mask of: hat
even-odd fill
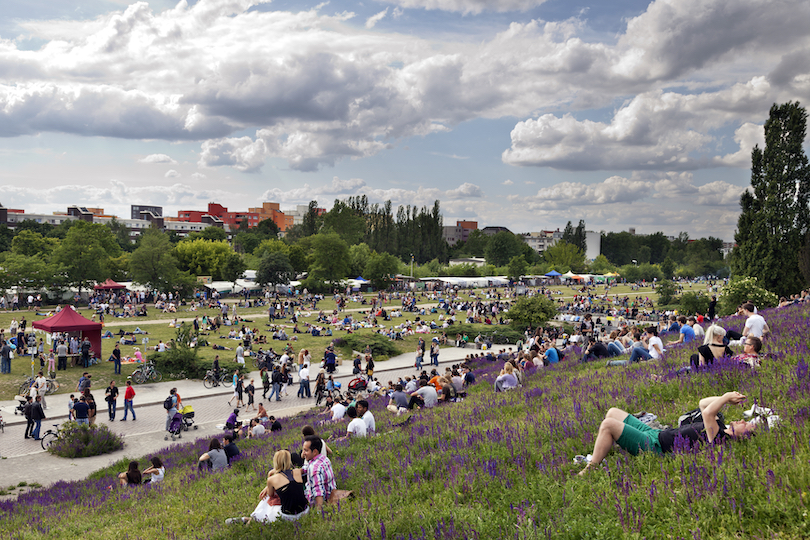
[[[235,408],[233,411],[234,414],[237,415],[238,415],[240,411],[239,410],[238,408]]]

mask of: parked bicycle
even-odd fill
[[[41,440],[40,440],[42,448],[47,451],[50,446],[58,439],[60,435],[59,424],[53,424],[53,428],[48,430],[43,434],[41,436]]]
[[[214,370],[208,370],[203,380],[204,387],[208,389],[212,388],[216,386],[220,386],[229,387],[233,385],[232,375],[225,373],[220,373],[218,380],[214,374]]]
[[[158,371],[156,369],[153,362],[147,362],[134,371],[131,376],[133,382],[137,384],[141,384],[149,380],[156,382],[160,382],[162,379],[162,374]]]
[[[31,387],[35,382],[35,378],[28,376],[25,381],[21,385],[19,391],[19,395],[28,395]],[[47,386],[46,395],[51,395],[58,391],[60,387],[60,385],[56,379],[47,378]]]

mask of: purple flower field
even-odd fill
[[[163,486],[106,490],[123,466],[102,471],[83,481],[63,483],[0,504],[0,532],[7,538],[64,538],[76,536],[131,538],[345,538],[349,539],[554,538],[806,538],[810,483],[810,369],[808,361],[810,311],[804,306],[762,311],[775,336],[767,343],[762,367],[755,371],[724,358],[702,372],[677,376],[677,369],[688,364],[696,345],[670,346],[664,360],[622,367],[565,363],[528,372],[524,387],[494,395],[491,385],[501,366],[478,360],[475,371],[478,383],[465,401],[414,413],[410,421],[387,412],[382,397],[370,401],[378,426],[377,438],[329,443],[336,455],[332,460],[339,488],[354,490],[355,498],[296,523],[227,527],[224,518],[251,514],[274,452],[281,448],[300,450],[300,427],[321,421],[314,411],[288,420],[284,430],[257,441],[241,441],[242,456],[227,472],[198,473],[195,460],[209,447],[205,439],[159,451],[168,471]],[[671,455],[642,454],[636,458],[616,448],[600,468],[582,479],[572,456],[591,453],[598,425],[609,407],[655,413],[662,423],[675,425],[680,414],[696,407],[700,398],[736,389],[748,396],[748,403],[724,410],[727,420],[737,420],[754,401],[778,412],[783,425],[771,431],[764,429],[747,441],[693,449],[681,448]],[[323,437],[344,435],[345,424],[315,427]],[[744,320],[736,318],[725,321],[725,328],[741,330]]]

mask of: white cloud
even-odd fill
[[[166,163],[171,164],[175,164],[177,163],[174,159],[169,156],[165,154],[150,154],[138,160],[139,163],[154,164],[162,164]]]
[[[387,16],[388,12],[388,7],[386,9],[370,17],[366,20],[365,27],[369,29],[373,28],[378,22]]]
[[[502,185],[509,186],[513,185],[514,183],[512,180],[508,179],[503,182],[502,181]]]
[[[166,178],[177,178],[183,175],[177,171],[172,169],[172,170],[167,171],[164,176]]]
[[[526,11],[542,4],[547,0],[378,0],[398,5],[403,8],[421,8],[429,10],[438,10],[455,12],[459,12],[465,14],[478,14],[484,11],[509,12],[510,11]]]

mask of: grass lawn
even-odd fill
[[[214,474],[196,472],[195,459],[208,448],[205,439],[159,451],[168,469],[162,486],[107,490],[113,475],[126,469],[122,462],[83,481],[62,483],[1,504],[0,534],[13,538],[64,538],[93,532],[97,537],[180,538],[298,538],[373,539],[686,538],[806,538],[810,484],[810,368],[807,363],[810,306],[761,311],[774,333],[761,368],[755,371],[721,360],[706,371],[686,376],[674,374],[695,349],[690,344],[671,347],[664,359],[623,368],[607,368],[602,364],[563,364],[529,372],[524,387],[493,395],[491,383],[501,366],[480,362],[475,372],[479,381],[465,401],[414,413],[408,423],[384,410],[384,398],[370,401],[380,434],[375,438],[330,442],[338,487],[355,491],[355,500],[311,514],[298,523],[226,527],[224,518],[249,514],[255,506],[274,452],[278,449],[300,450],[300,426],[319,422],[314,411],[286,421],[284,430],[254,441],[239,441],[243,454],[230,470]],[[609,407],[657,413],[662,423],[673,425],[680,414],[695,407],[700,398],[737,389],[750,398],[745,405],[725,408],[726,420],[737,420],[755,399],[780,414],[783,426],[745,441],[681,451],[662,457],[648,452],[634,458],[618,448],[609,454],[602,468],[580,478],[572,456],[591,452],[598,425]],[[321,436],[343,435],[346,424],[317,426]],[[742,318],[728,319],[727,329],[742,329]]]

